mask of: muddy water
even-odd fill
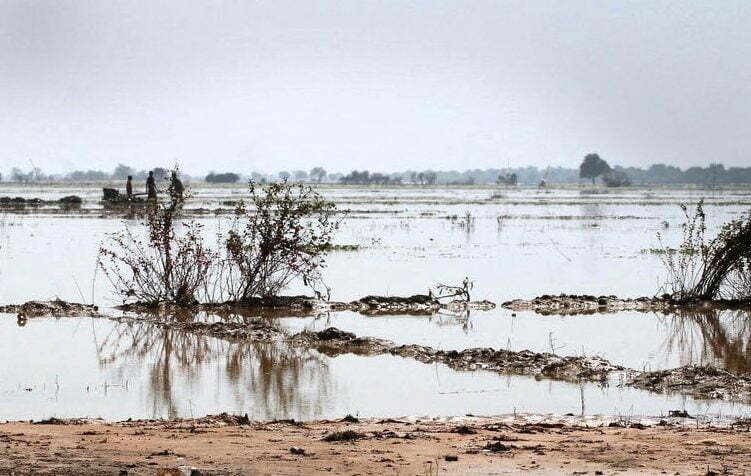
[[[746,415],[750,407],[716,402],[698,402],[688,398],[657,396],[637,390],[571,384],[500,375],[484,372],[455,372],[442,365],[427,365],[395,356],[361,357],[349,355],[331,358],[309,350],[292,349],[281,344],[231,343],[211,338],[161,329],[143,323],[127,324],[98,319],[35,319],[18,328],[12,315],[0,319],[0,331],[5,341],[0,354],[0,370],[4,378],[0,382],[0,419],[88,416],[112,419],[188,416],[226,411],[246,414],[255,419],[290,418],[300,419],[335,418],[349,413],[362,416],[501,414],[516,412],[582,413],[582,400],[585,414],[660,415],[674,409],[685,409],[692,414]]]
[[[174,337],[150,333],[150,347],[101,351],[100,336],[124,330],[107,321],[75,320],[37,320],[20,329],[12,316],[5,316],[0,323],[3,412],[0,418],[96,415],[110,417],[186,415],[228,410],[245,411],[260,418],[315,418],[359,411],[363,415],[499,413],[514,411],[580,413],[580,387],[479,373],[463,373],[393,357],[366,358],[350,356],[327,358],[312,352],[303,355],[280,348],[239,347],[208,338],[190,345]],[[673,244],[680,236],[681,211],[676,204],[706,197],[711,229],[750,208],[751,193],[744,191],[641,190],[599,195],[581,194],[579,190],[557,190],[547,193],[527,189],[501,192],[488,188],[456,189],[368,189],[328,187],[323,192],[350,211],[336,242],[361,246],[357,251],[332,253],[325,275],[335,300],[350,300],[369,294],[408,294],[424,292],[437,282],[456,283],[468,276],[475,281],[474,298],[496,301],[560,292],[634,296],[655,294],[662,275],[659,259],[648,250],[657,246],[658,230]],[[747,350],[749,317],[738,313],[674,316],[628,313],[571,317],[542,316],[498,310],[460,315],[368,317],[346,312],[311,318],[282,318],[279,325],[292,331],[334,326],[363,335],[450,349],[485,346],[515,350],[553,351],[563,355],[600,355],[618,364],[641,369],[668,368],[690,363],[712,363],[737,371],[751,370],[751,351]],[[98,246],[105,233],[119,229],[123,220],[114,216],[99,217],[98,188],[50,187],[9,189],[3,185],[0,194],[54,199],[74,193],[84,197],[83,211],[51,215],[42,210],[0,214],[0,303],[56,297],[108,306],[116,303],[105,279],[93,271]],[[585,386],[586,413],[634,412],[654,415],[686,404],[698,412],[744,412],[747,408],[670,399],[633,390],[601,389]],[[241,196],[241,188],[198,188],[191,207],[213,209]],[[201,218],[211,229],[218,219]]]

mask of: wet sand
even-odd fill
[[[252,423],[236,417],[220,416],[191,420],[106,423],[99,421],[71,424],[0,423],[0,474],[71,474],[94,475],[215,474],[513,474],[521,472],[532,474],[743,474],[751,472],[751,434],[748,422],[737,425],[697,423],[690,419],[673,419],[660,425],[658,420],[622,422],[623,426],[609,426],[608,419],[551,419],[540,416],[427,420],[404,419],[390,420]],[[355,440],[326,442],[326,436],[352,430]]]

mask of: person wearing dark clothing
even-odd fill
[[[132,200],[134,197],[133,193],[132,180],[132,176],[128,175],[126,183],[126,195],[129,200]]]
[[[154,176],[153,171],[150,171],[147,178],[146,183],[146,188],[147,196],[148,200],[152,200],[157,201],[157,192],[155,180]]]
[[[169,188],[168,190],[171,198],[174,202],[179,203],[183,201],[184,186],[177,176],[177,172],[173,171],[171,177]]]

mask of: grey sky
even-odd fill
[[[584,154],[595,150],[613,164],[636,165],[664,162],[685,166],[721,161],[728,165],[751,165],[751,1],[701,1],[380,1],[62,1],[0,1],[0,170],[29,166],[29,160],[48,171],[59,172],[77,168],[111,170],[118,161],[142,168],[177,162],[188,172],[201,173],[209,170],[274,171],[322,165],[330,170],[368,169],[382,171],[422,168],[456,169],[532,165],[577,166]]]

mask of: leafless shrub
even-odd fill
[[[100,248],[97,264],[111,283],[114,289],[124,300],[134,301],[149,305],[168,303],[179,305],[192,305],[198,302],[200,290],[205,289],[212,268],[216,260],[216,252],[205,245],[201,225],[194,221],[175,220],[181,203],[172,199],[168,204],[156,203],[149,205],[143,222],[136,231],[126,226],[123,231],[109,234]]]
[[[331,241],[334,233],[338,228],[338,222],[334,218],[335,205],[310,187],[302,184],[275,183],[261,189],[252,180],[249,185],[250,203],[241,202],[237,205],[229,231],[223,241],[224,256],[220,263],[217,275],[221,288],[229,301],[242,302],[254,297],[264,297],[275,296],[293,280],[298,278],[315,290],[321,282],[320,270],[326,265],[325,256],[332,246]]]
[[[657,253],[667,272],[667,277],[664,285],[668,293],[676,299],[682,300],[692,297],[695,288],[703,272],[708,259],[709,247],[706,241],[706,216],[703,209],[703,201],[699,201],[693,214],[689,212],[685,204],[680,205],[686,219],[682,226],[683,236],[681,243],[678,249],[671,248],[665,245],[662,233],[658,232],[657,236],[663,252]]]
[[[276,183],[262,189],[251,181],[249,207],[242,200],[237,206],[227,232],[219,231],[216,249],[207,245],[203,236],[203,226],[195,221],[184,222],[176,219],[182,200],[173,196],[168,204],[155,204],[149,208],[142,228],[135,232],[130,228],[108,235],[100,249],[98,265],[113,285],[116,292],[125,299],[151,305],[166,303],[182,306],[192,305],[198,302],[247,302],[252,298],[275,297],[296,278],[315,290],[322,283],[320,271],[325,265],[325,255],[332,249],[331,240],[339,224],[333,217],[335,206],[310,187],[300,184]]]
[[[462,286],[447,285],[438,283],[436,287],[436,299],[460,297],[468,303],[470,300],[470,292],[473,287],[473,281],[471,281],[466,276],[461,285]]]

